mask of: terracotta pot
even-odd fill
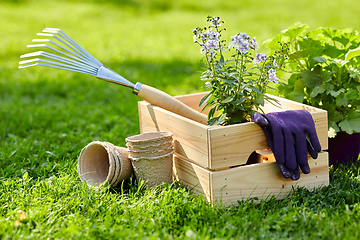
[[[360,151],[360,133],[354,133],[350,135],[344,132],[339,132],[335,138],[329,138],[329,150],[328,148],[329,156],[329,166],[332,165],[337,166],[340,164],[346,164],[350,162],[355,162],[358,160],[358,156]]]

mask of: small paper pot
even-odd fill
[[[170,139],[164,140],[160,140],[155,142],[138,144],[133,144],[129,142],[125,145],[127,146],[129,150],[133,150],[146,151],[150,149],[159,148],[169,148],[173,147],[173,142],[171,137]]]
[[[153,157],[143,157],[137,158],[133,157],[129,157],[133,166],[134,172],[137,180],[142,179],[144,180],[149,188],[157,186],[164,182],[170,184],[172,183],[173,156],[174,151],[173,149],[171,152],[161,156]]]
[[[169,132],[152,132],[148,133],[145,133],[133,136],[126,138],[127,146],[127,147],[132,148],[138,149],[143,148],[150,148],[168,144],[169,142],[172,143],[172,138],[173,134]]]
[[[162,146],[151,148],[146,148],[140,149],[142,148],[137,149],[131,148],[133,149],[128,149],[129,151],[129,156],[132,157],[136,158],[147,157],[156,157],[160,156],[165,155],[173,151],[173,145],[171,144],[167,144]]]
[[[78,172],[79,176],[82,181],[86,181],[89,186],[93,187],[97,187],[101,184],[107,181],[111,187],[116,186],[119,182],[130,178],[133,173],[132,165],[129,159],[129,153],[127,148],[119,147],[107,142],[94,141],[90,143],[82,149],[78,159]]]

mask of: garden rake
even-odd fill
[[[41,44],[28,45],[29,48],[37,48],[41,47],[50,49],[53,53],[42,51],[34,52],[22,55],[21,58],[33,58],[31,59],[19,62],[19,69],[38,65],[83,73],[95,76],[100,79],[122,85],[133,89],[133,93],[137,95],[144,100],[149,102],[150,104],[155,105],[182,116],[207,125],[207,116],[189,107],[166,93],[154,88],[138,82],[134,84],[115,72],[105,66],[71,38],[61,30],[56,28],[46,28],[37,36],[50,37],[55,40],[45,39],[33,39],[32,41]]]

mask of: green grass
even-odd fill
[[[284,238],[307,239],[357,239],[359,234],[360,200],[359,163],[330,170],[331,182],[329,186],[313,191],[294,189],[290,196],[283,200],[270,199],[257,203],[247,200],[234,207],[210,206],[203,198],[193,196],[190,191],[176,183],[163,189],[148,190],[135,181],[130,181],[114,189],[91,190],[79,180],[76,168],[77,158],[82,148],[92,140],[108,141],[120,146],[125,146],[125,138],[139,133],[139,123],[137,109],[138,98],[129,89],[101,81],[89,76],[52,69],[40,68],[17,70],[19,56],[29,51],[25,47],[43,27],[60,27],[101,61],[133,82],[143,82],[174,95],[203,91],[199,78],[201,69],[199,48],[192,42],[191,28],[203,26],[207,15],[220,16],[226,21],[227,35],[245,32],[262,42],[295,22],[307,23],[312,28],[323,26],[330,27],[360,29],[360,24],[357,20],[360,4],[355,1],[346,0],[341,2],[324,0],[314,1],[190,1],[140,0],[124,1],[57,1],[7,0],[0,3],[0,239],[190,239],[279,239]],[[19,225],[15,226],[18,210],[24,210],[26,217]]]

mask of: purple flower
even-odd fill
[[[268,73],[269,81],[273,82],[277,84],[279,83],[278,81],[278,77],[276,75],[276,70],[272,68],[268,70]]]
[[[210,50],[211,53],[214,53],[217,48],[218,50],[219,45],[219,41],[215,40],[208,40],[206,44],[207,49]]]
[[[239,33],[239,34],[232,36],[231,39],[232,40],[229,44],[229,48],[231,48],[231,47],[243,53],[247,53],[250,50],[251,46],[250,37],[245,33]]]
[[[256,37],[253,37],[252,41],[251,39],[251,48],[253,48],[255,50],[258,48],[256,40]]]
[[[256,56],[253,61],[254,66],[255,66],[259,63],[264,62],[267,58],[268,57],[267,54],[259,53],[257,53]]]
[[[218,32],[214,32],[211,28],[210,30],[208,30],[205,32],[200,35],[202,36],[200,36],[203,41],[210,40],[215,40],[219,41],[219,34]]]
[[[221,26],[221,21],[219,17],[214,17],[210,19],[210,22],[211,26],[218,27],[216,26]]]

